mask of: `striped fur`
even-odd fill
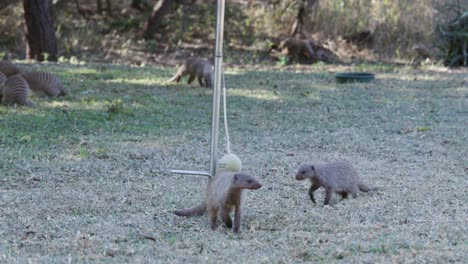
[[[53,97],[62,96],[66,95],[66,92],[61,82],[56,75],[49,72],[43,72],[40,71],[36,72],[32,72],[24,73],[23,76],[29,84],[30,89],[36,92],[41,92]]]
[[[7,77],[1,72],[0,73],[0,84],[4,83],[6,81]]]
[[[0,72],[2,72],[6,77],[10,77],[10,76],[22,73],[21,69],[9,61],[0,60]]]
[[[0,73],[0,103],[1,101],[1,100],[3,92],[2,93],[3,89],[3,85],[7,78],[1,71]]]
[[[20,74],[12,76],[8,78],[4,84],[3,91],[3,95],[1,100],[1,104],[6,105],[22,105],[31,106],[34,104],[28,98],[29,87],[28,84]]]

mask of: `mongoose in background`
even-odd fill
[[[41,92],[53,97],[62,96],[66,95],[65,89],[60,81],[57,76],[49,72],[33,71],[35,72],[28,72],[23,74],[24,79],[28,82],[30,89],[37,92]]]
[[[278,49],[280,52],[288,57],[288,65],[296,61],[302,63],[314,63],[320,61],[331,63],[337,61],[337,56],[330,50],[319,44],[316,44],[313,40],[309,39],[301,39],[287,38],[279,43]]]
[[[343,199],[347,198],[350,193],[355,199],[359,190],[365,192],[372,190],[364,184],[361,181],[356,171],[350,163],[345,161],[336,161],[333,162],[315,166],[311,164],[307,163],[300,166],[295,176],[297,180],[303,180],[307,178],[311,181],[311,186],[308,193],[313,203],[315,203],[313,192],[319,188],[324,187],[326,191],[324,205],[328,205],[330,201],[333,191],[341,195]]]
[[[28,84],[20,74],[18,74],[7,78],[7,79],[3,85],[3,92],[2,90],[3,95],[1,99],[1,104],[6,105],[16,105],[14,104],[20,105],[33,106],[33,103],[28,98],[29,87]]]
[[[192,57],[187,59],[183,65],[179,67],[177,72],[172,78],[167,81],[168,82],[176,81],[178,83],[182,76],[189,75],[188,84],[191,84],[196,77],[201,87],[213,88],[213,66],[207,61],[201,58],[197,57]]]
[[[255,190],[261,188],[261,185],[254,177],[247,173],[243,172],[229,172],[221,172],[210,179],[206,192],[206,200],[198,206],[188,209],[177,210],[173,213],[179,216],[184,216],[203,215],[207,210],[209,214],[211,222],[211,228],[214,229],[217,227],[217,223],[218,212],[220,212],[222,219],[228,228],[232,228],[232,221],[230,214],[234,209],[234,226],[233,230],[236,234],[239,232],[241,217],[241,209],[244,201],[243,196],[243,190],[246,189]]]
[[[6,77],[10,77],[10,76],[22,73],[21,69],[9,61],[1,60],[0,61],[0,72],[2,72]]]
[[[303,40],[291,38],[286,38],[285,40],[281,41],[278,47],[278,50],[288,57],[288,63],[290,64],[296,61],[307,61],[311,63],[316,62],[316,53],[313,48],[313,46],[309,40]]]

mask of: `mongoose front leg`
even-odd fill
[[[189,78],[187,83],[190,84],[195,80],[196,76],[194,75],[189,75]]]
[[[198,77],[198,80],[200,87],[204,87],[205,85],[204,86],[202,77]]]
[[[311,200],[314,203],[316,203],[315,198],[314,200],[313,192],[317,190],[320,186],[321,185],[312,184],[311,187],[310,187],[308,192]]]
[[[211,227],[214,231],[215,230],[217,226],[216,222],[217,222],[218,209],[213,209],[212,207],[210,211]]]
[[[340,194],[342,197],[342,199],[347,199],[348,197],[348,193],[345,191],[341,192]]]
[[[332,191],[332,188],[326,188],[326,194],[325,198],[324,205],[328,205],[331,199],[333,189]]]
[[[234,230],[233,228],[234,233],[238,233],[239,232],[241,217],[241,209],[239,205],[235,207],[234,225]]]
[[[229,209],[227,208],[223,208],[221,211],[221,215],[222,219],[226,225],[227,228],[232,228],[232,222],[231,218],[229,214]]]

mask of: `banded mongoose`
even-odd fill
[[[41,92],[53,97],[62,96],[66,95],[66,91],[64,87],[58,77],[52,73],[48,72],[36,71],[31,72],[23,73],[23,76],[29,84],[30,89],[37,92]]]
[[[220,212],[223,221],[228,228],[232,228],[232,221],[230,214],[234,209],[234,226],[233,230],[236,234],[239,232],[241,217],[241,211],[244,200],[243,197],[243,190],[246,189],[254,190],[258,189],[262,186],[254,177],[247,173],[243,172],[229,172],[225,171],[219,173],[212,178],[211,178],[207,188],[205,201],[199,205],[192,208],[173,211],[173,213],[179,216],[186,216],[203,215],[207,210],[210,217],[212,230],[216,229],[217,225],[218,212]]]
[[[185,61],[183,65],[179,67],[177,72],[172,78],[167,81],[168,82],[176,81],[178,83],[182,76],[189,75],[188,84],[191,84],[196,77],[201,87],[213,88],[213,68],[212,64],[208,62],[208,61],[198,57],[191,57]]]
[[[6,105],[20,105],[33,106],[33,102],[28,99],[29,88],[28,84],[20,74],[16,74],[7,78],[7,79],[3,85],[3,95],[1,99],[1,104]]]
[[[12,63],[12,62],[4,60],[0,60],[0,72],[2,72],[6,77],[10,77],[10,76],[22,73],[22,70],[17,66]]]
[[[365,192],[373,190],[362,183],[355,169],[349,162],[343,161],[336,161],[320,165],[314,165],[307,163],[300,166],[295,177],[298,180],[303,180],[307,178],[311,181],[311,186],[308,192],[313,203],[316,203],[313,194],[319,187],[324,187],[326,191],[324,205],[328,205],[330,201],[333,191],[341,195],[343,199],[347,198],[350,193],[355,199],[359,190]]]

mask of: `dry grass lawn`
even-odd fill
[[[243,160],[245,170],[256,176],[264,187],[249,193],[239,236],[221,226],[212,232],[207,217],[180,218],[172,214],[171,210],[196,205],[202,198],[207,181],[205,177],[172,175],[170,169],[207,169],[211,115],[211,90],[184,84],[164,84],[175,69],[154,67],[132,68],[127,66],[50,64],[46,68],[60,76],[70,93],[65,98],[53,99],[32,95],[36,108],[0,108],[0,263],[7,263],[123,263],[296,263],[300,262],[325,263],[341,262],[348,263],[468,263],[468,257],[468,159],[468,71],[434,68],[416,69],[384,65],[359,65],[352,68],[339,68],[335,66],[277,67],[259,70],[229,68],[226,76],[229,89],[228,110],[233,151]],[[372,193],[362,193],[355,199],[342,200],[334,195],[331,206],[323,207],[324,190],[317,191],[317,205],[312,204],[307,195],[308,183],[294,180],[295,169],[304,161],[323,162],[339,158],[347,159],[354,163],[364,181],[381,189]],[[374,83],[335,85],[333,73],[342,70],[366,70],[376,72],[378,79]],[[28,69],[39,67],[23,64]]]

